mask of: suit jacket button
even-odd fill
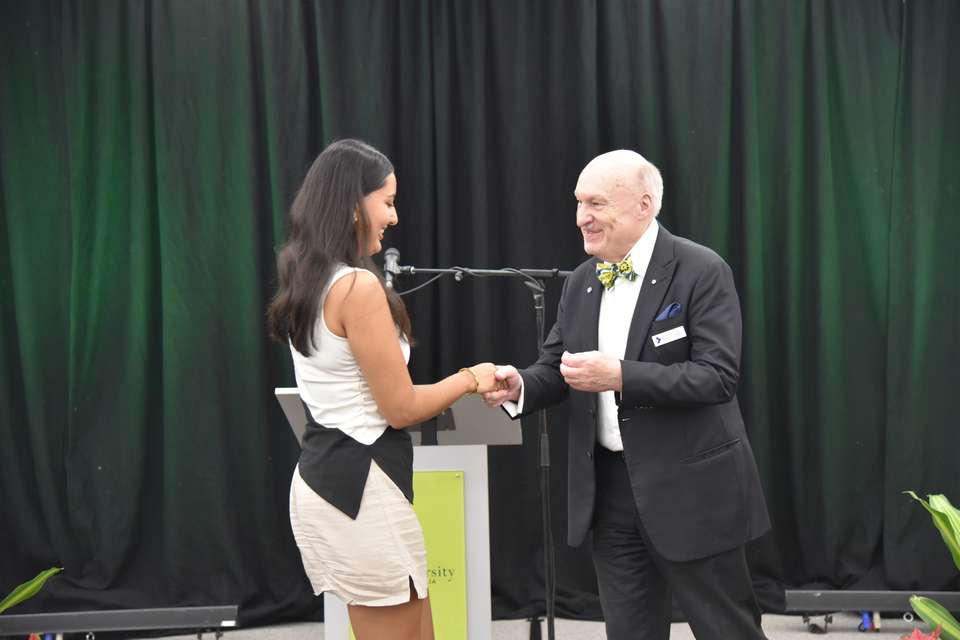
[[[593,457],[593,452],[592,450],[588,450],[587,449],[586,454],[589,459],[592,459]]]

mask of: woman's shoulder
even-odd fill
[[[356,295],[363,299],[371,299],[385,298],[385,294],[378,277],[372,272],[366,269],[344,265],[340,265],[335,270],[330,288],[330,295],[339,298]]]
[[[341,263],[335,266],[330,280],[334,284],[342,280],[347,280],[353,283],[360,283],[379,284],[379,279],[373,272],[362,267],[355,267]]]

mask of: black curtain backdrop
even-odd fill
[[[900,492],[944,493],[960,504],[956,408],[960,321],[960,150],[960,5],[952,0],[740,1],[362,1],[0,1],[0,593],[54,564],[66,570],[21,611],[241,603],[243,624],[318,616],[287,522],[287,487],[298,452],[272,391],[294,383],[288,352],[265,338],[263,316],[275,282],[274,250],[284,239],[286,210],[308,165],[327,142],[358,136],[385,150],[398,168],[400,226],[387,233],[406,265],[571,268],[584,258],[572,193],[579,171],[593,155],[615,148],[634,148],[660,166],[667,184],[661,223],[722,253],[736,274],[745,316],[741,400],[774,521],[774,531],[749,548],[758,589],[767,610],[782,608],[782,586],[842,588],[960,588],[950,558],[926,514]],[[487,279],[440,283],[408,297],[419,344],[411,361],[415,380],[424,383],[482,359],[526,365],[537,355],[531,298],[520,282]],[[491,533],[495,617],[521,617],[544,611],[535,427],[529,422],[524,446],[490,451]],[[560,544],[558,551],[558,614],[582,619],[600,615],[589,553]],[[565,539],[565,417],[560,407],[552,412],[554,527],[558,540]],[[550,283],[548,320],[552,319],[560,284]]]

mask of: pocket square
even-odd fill
[[[674,317],[680,313],[682,309],[682,305],[677,302],[673,302],[662,310],[659,315],[655,319],[655,321],[663,321]]]

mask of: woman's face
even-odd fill
[[[369,226],[368,231],[369,246],[367,248],[368,255],[376,254],[382,250],[382,242],[386,227],[398,224],[398,219],[395,202],[397,187],[397,182],[394,172],[386,177],[383,186],[364,197],[363,205],[366,212]]]

